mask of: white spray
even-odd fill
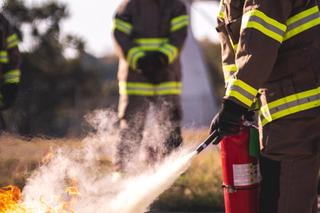
[[[66,148],[58,150],[51,161],[41,167],[29,178],[23,191],[23,204],[33,212],[38,213],[43,213],[56,208],[63,202],[68,202],[72,209],[77,213],[102,213],[106,212],[111,213],[144,213],[148,208],[157,198],[161,194],[170,187],[179,176],[188,168],[192,158],[196,155],[196,152],[192,152],[190,147],[184,147],[173,153],[157,165],[144,171],[138,175],[126,177],[115,180],[111,172],[108,168],[101,165],[100,156],[106,154],[111,155],[110,151],[117,136],[113,123],[116,119],[115,113],[99,111],[90,117],[91,123],[97,127],[97,132],[84,140],[83,146],[75,149]],[[71,198],[66,193],[66,188],[70,186],[70,181],[75,180],[77,188],[79,192],[75,198]]]

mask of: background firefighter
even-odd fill
[[[1,72],[0,81],[0,111],[5,110],[9,108],[13,105],[18,93],[18,85],[20,81],[20,77],[21,73],[19,68],[20,60],[20,55],[18,47],[19,39],[13,28],[3,14],[0,13],[0,33],[1,37],[0,46],[0,74]],[[5,124],[1,115],[1,125],[0,129],[3,130],[5,129]]]
[[[254,104],[255,99],[260,95],[260,105],[259,117],[261,129],[262,146],[261,161],[262,185],[260,199],[261,213],[286,213],[305,213],[316,212],[317,204],[317,177],[319,168],[320,118],[320,44],[319,40],[320,30],[319,0],[271,0],[267,1],[259,0],[232,0],[228,1],[222,0],[218,20],[219,25],[217,29],[221,41],[223,66],[227,88],[223,104],[219,112],[212,121],[211,130],[218,130],[221,135],[229,135],[239,132],[241,118]]]
[[[189,19],[184,4],[178,0],[126,0],[120,6],[116,13],[115,20],[114,35],[119,57],[119,66],[118,75],[120,99],[118,109],[118,113],[120,121],[120,137],[117,145],[116,162],[118,170],[122,171],[126,170],[125,166],[128,161],[131,161],[140,148],[146,115],[150,104],[153,104],[157,111],[160,115],[156,117],[160,127],[166,125],[166,130],[162,132],[165,136],[164,149],[156,151],[150,146],[150,157],[156,159],[157,154],[163,155],[167,154],[182,143],[180,124],[182,115],[180,103],[181,86],[181,77],[180,52],[186,38]]]

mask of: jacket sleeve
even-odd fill
[[[160,47],[159,51],[165,54],[168,58],[169,63],[172,63],[178,56],[181,51],[182,48],[186,39],[188,31],[189,19],[185,5],[181,2],[179,1],[175,1],[171,4],[175,4],[173,6],[173,10],[170,22],[170,26],[169,41]]]
[[[145,56],[145,52],[137,45],[134,42],[132,38],[132,33],[134,29],[134,27],[132,21],[132,11],[134,2],[132,1],[125,1],[125,2],[121,4],[116,13],[114,19],[114,27],[113,34],[116,42],[116,46],[118,50],[121,50],[119,54],[125,58],[132,69],[136,69],[137,63],[137,62],[141,57]]]
[[[236,66],[238,70],[235,79],[230,80],[228,84],[225,96],[225,99],[230,99],[247,108],[250,108],[258,92],[258,89],[261,88],[268,79],[276,60],[279,48],[284,39],[286,30],[287,28],[286,23],[292,9],[292,4],[291,0],[267,0],[269,1],[259,0],[252,1],[250,0],[246,0],[244,6],[244,10],[241,23],[240,37],[235,58]]]

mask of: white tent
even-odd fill
[[[215,101],[213,97],[213,89],[209,82],[206,65],[203,59],[201,51],[197,42],[193,35],[192,31],[190,26],[189,33],[182,55],[183,81],[183,85],[184,87],[182,97],[182,103],[184,116],[183,123],[183,127],[192,127],[196,128],[208,126],[209,125],[213,115],[217,112],[217,107]],[[189,6],[189,12],[190,10],[190,4],[186,4]]]

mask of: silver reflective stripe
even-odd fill
[[[272,31],[277,34],[281,36],[282,37],[284,36],[285,32],[278,28],[268,23],[261,18],[257,16],[251,16],[249,19],[249,21],[253,21],[258,23],[260,24],[271,31]]]
[[[320,100],[320,94],[317,94],[312,96],[300,99],[285,103],[276,107],[269,109],[270,114],[272,115],[278,112],[286,110],[290,108],[294,107],[311,102],[318,100]]]
[[[287,31],[289,31],[295,28],[297,28],[304,24],[305,24],[311,21],[320,17],[320,13],[317,13],[313,14],[302,19],[289,25],[288,26]]]
[[[249,99],[249,100],[253,100],[255,97],[255,96],[251,94],[239,86],[235,85],[233,85],[230,87],[230,91],[234,91],[238,92],[242,95]]]

